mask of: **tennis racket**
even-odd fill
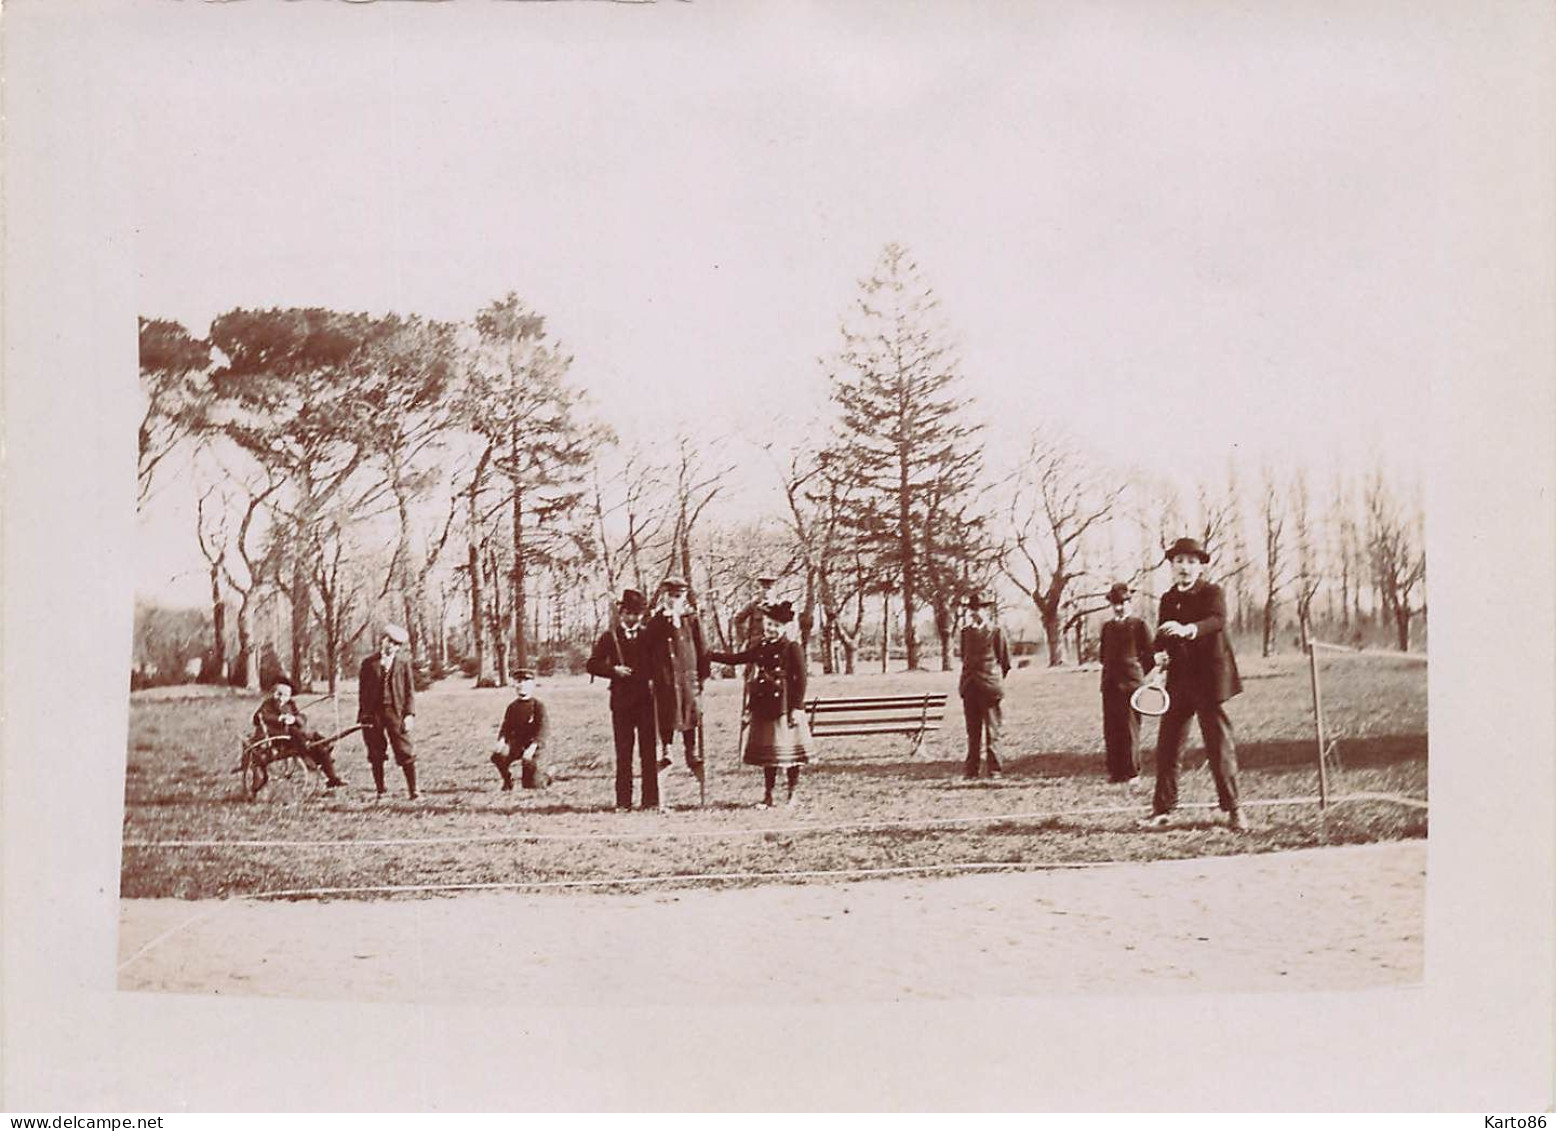
[[[1136,689],[1131,696],[1130,703],[1131,708],[1141,715],[1158,718],[1166,713],[1170,705],[1170,697],[1165,686],[1166,673],[1164,669],[1159,669],[1150,675],[1146,682]]]

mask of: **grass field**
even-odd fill
[[[557,779],[547,791],[501,793],[487,751],[511,692],[444,685],[419,695],[417,745],[421,799],[410,803],[392,763],[390,798],[375,802],[362,743],[355,735],[336,747],[337,763],[351,786],[328,794],[300,788],[298,780],[272,782],[252,804],[243,800],[233,766],[255,702],[248,697],[212,691],[180,697],[176,688],[132,696],[126,786],[122,896],[202,898],[310,888],[612,880],[630,877],[740,872],[786,873],[962,864],[1033,864],[1176,858],[1425,836],[1426,812],[1377,800],[1339,805],[1321,818],[1316,805],[1251,807],[1252,833],[1235,837],[1216,811],[1187,808],[1172,829],[1141,831],[1132,822],[1147,809],[1153,722],[1145,722],[1146,788],[1132,795],[1107,781],[1103,768],[1097,673],[1026,668],[1011,674],[1006,702],[1005,776],[999,783],[963,783],[959,774],[965,739],[953,673],[901,673],[813,678],[812,694],[848,695],[943,690],[952,694],[946,725],[913,760],[903,738],[821,740],[795,809],[753,810],[761,791],[759,771],[740,766],[735,748],[739,690],[736,681],[712,682],[707,698],[708,806],[699,809],[696,781],[679,765],[661,779],[670,814],[614,813],[613,768],[605,686],[577,676],[543,681],[539,692],[555,719],[550,768]],[[1330,791],[1427,795],[1426,666],[1359,654],[1324,659],[1325,714],[1343,769]],[[1246,801],[1317,795],[1310,690],[1304,657],[1245,661],[1245,692],[1231,704]],[[1215,801],[1202,751],[1191,749],[1186,760],[1181,803]],[[930,827],[823,829],[842,823],[922,822],[966,817],[987,820]],[[328,733],[337,728],[329,701],[310,707],[312,724]],[[345,841],[332,846],[240,846],[235,841]],[[350,687],[338,705],[341,727],[355,719]],[[221,841],[217,847],[145,847],[172,840]],[[439,842],[385,846],[348,843],[400,838]],[[1075,809],[1129,807],[1129,813],[1075,814]]]

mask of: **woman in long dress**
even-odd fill
[[[754,645],[738,652],[709,652],[711,662],[753,665],[753,674],[747,690],[750,724],[743,756],[744,763],[763,769],[765,788],[760,808],[772,808],[779,767],[786,769],[787,805],[794,805],[801,767],[809,761],[809,735],[805,720],[806,663],[799,643],[787,636],[787,627],[795,617],[790,601],[763,606],[763,638]]]

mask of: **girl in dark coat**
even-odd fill
[[[748,689],[748,707],[751,718],[743,759],[744,763],[763,768],[765,788],[761,808],[773,806],[778,768],[786,768],[787,804],[794,805],[801,766],[809,761],[809,738],[803,708],[806,685],[806,664],[800,644],[786,636],[786,626],[794,620],[792,605],[787,601],[763,607],[763,640],[739,652],[709,652],[710,661],[735,665],[752,663],[754,670]]]

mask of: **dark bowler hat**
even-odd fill
[[[536,672],[534,668],[517,668],[514,673],[514,677],[516,681],[521,682],[528,680],[534,680],[536,677]]]
[[[983,608],[992,607],[994,602],[983,594],[973,594],[966,599],[966,603],[969,608]]]
[[[1121,604],[1126,602],[1132,594],[1132,591],[1127,583],[1119,582],[1113,584],[1108,591],[1107,597],[1109,604]]]
[[[622,612],[627,613],[642,613],[648,610],[648,601],[643,593],[635,589],[628,588],[624,590],[619,604]]]
[[[282,685],[287,686],[289,690],[295,691],[296,686],[292,678],[284,673],[275,678],[271,685],[272,691],[276,687]]]
[[[1210,557],[1197,540],[1185,537],[1180,538],[1167,549],[1163,561],[1169,561],[1174,557],[1180,554],[1188,554],[1196,557],[1203,563],[1209,563]]]
[[[781,601],[763,606],[763,615],[779,623],[786,624],[794,620],[794,611],[791,601]]]

